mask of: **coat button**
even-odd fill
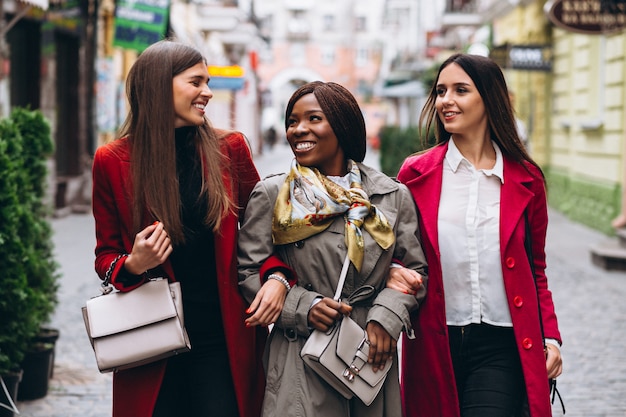
[[[295,242],[295,247],[299,249],[300,249],[304,246],[305,242],[302,240],[300,241]]]
[[[533,344],[533,343],[531,338],[524,338],[522,341],[522,345],[525,350],[528,350],[532,348]]]
[[[295,340],[296,336],[296,334],[295,330],[290,328],[285,330],[285,334],[289,340]]]
[[[507,267],[508,268],[510,269],[514,267],[515,265],[515,259],[512,257],[507,257],[505,262]]]
[[[523,298],[520,296],[515,296],[513,300],[513,304],[517,307],[519,308],[523,306]]]
[[[306,290],[311,291],[313,290],[313,287],[311,283],[307,283],[304,287]]]

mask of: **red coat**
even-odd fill
[[[263,396],[265,379],[262,367],[262,357],[266,336],[266,329],[259,327],[246,328],[245,323],[247,305],[238,289],[238,276],[236,262],[238,215],[231,213],[223,219],[220,234],[215,235],[215,254],[218,286],[223,322],[234,385],[241,417],[255,417],[259,415]],[[99,276],[103,278],[108,267],[119,253],[130,253],[134,240],[132,221],[132,202],[128,195],[131,190],[129,170],[130,166],[129,145],[127,139],[120,139],[97,149],[93,165],[93,212],[96,222],[96,235],[97,241],[95,267]],[[116,372],[113,379],[113,417],[151,417],[165,370],[166,360],[129,370]],[[259,178],[244,136],[233,131],[222,140],[222,150],[229,158],[233,173],[232,188],[228,179],[231,173],[223,172],[225,182],[234,201],[241,209],[245,208],[251,191]],[[169,259],[161,266],[171,280],[176,280]],[[113,280],[122,266],[120,261],[113,272]],[[155,219],[145,218],[144,226],[151,224]]]
[[[545,336],[561,341],[551,293],[548,289],[545,271],[545,241],[548,219],[545,187],[538,170],[530,164],[525,164],[534,175],[529,174],[522,166],[504,158],[504,182],[501,189],[500,206],[500,246],[503,278],[528,396],[531,417],[545,417],[551,415],[547,374],[543,350],[536,293],[529,261],[524,246],[525,227],[524,212],[528,212],[531,228],[533,254],[539,292]],[[405,161],[397,178],[408,186],[418,206],[423,247],[429,267],[428,294],[413,322],[416,338],[410,341],[404,336],[402,350],[402,381],[403,407],[406,417],[459,417],[459,408],[448,338],[438,236],[438,207],[441,193],[444,156],[448,148],[447,142],[423,154],[410,157]]]

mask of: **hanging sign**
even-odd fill
[[[113,45],[127,49],[132,49],[141,52],[151,45],[163,39],[167,29],[169,5],[169,0],[118,0],[115,15],[115,27]]]
[[[626,2],[615,0],[554,0],[546,2],[544,9],[550,21],[559,27],[568,31],[585,34],[605,34],[626,29]]]
[[[242,67],[237,65],[227,66],[215,66],[211,65],[207,67],[210,76],[209,87],[214,90],[239,90],[243,88],[245,84],[244,71]]]

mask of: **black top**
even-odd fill
[[[189,135],[196,128],[178,128],[176,132],[176,149],[177,173],[179,184],[185,240],[184,244],[175,246],[170,258],[177,280],[181,283],[186,327],[193,346],[194,341],[224,339],[219,300],[215,262],[214,234],[211,229],[204,224],[207,208],[207,195],[199,197],[202,179],[200,158],[194,144]]]

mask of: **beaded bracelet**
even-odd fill
[[[269,279],[273,279],[276,280],[280,282],[286,287],[287,291],[290,291],[291,287],[291,286],[287,280],[281,276],[273,273],[267,276],[268,281]]]

